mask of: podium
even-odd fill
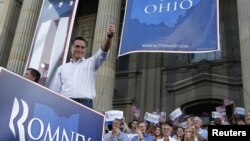
[[[1,129],[0,136],[0,140],[5,141],[32,141],[36,140],[43,141],[100,141],[102,140],[104,124],[104,115],[101,114],[89,108],[78,103],[32,81],[26,79],[6,69],[0,67],[0,123]]]

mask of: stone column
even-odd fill
[[[100,0],[99,2],[97,16],[93,43],[92,54],[96,53],[96,51],[100,48],[102,41],[106,38],[106,34],[107,28],[109,23],[112,22],[115,24],[117,31],[114,37],[113,36],[112,44],[110,50],[109,56],[105,62],[97,72],[96,83],[96,89],[97,95],[95,99],[94,100],[94,109],[98,110],[99,111],[106,111],[112,109],[113,97],[114,86],[115,76],[115,69],[117,53],[118,45],[118,39],[120,14],[121,8],[122,0]]]
[[[248,0],[239,0],[237,1],[238,11],[239,26],[240,42],[241,57],[242,75],[243,84],[244,102],[245,108],[246,110],[250,110],[250,71],[249,73],[250,67],[250,44],[250,20],[249,22],[250,16],[250,1]]]
[[[19,74],[22,74],[24,70],[29,53],[31,44],[33,38],[34,32],[39,14],[42,2],[42,0],[24,0],[23,3],[16,30],[9,58],[7,65],[7,68]]]
[[[142,67],[142,72],[141,89],[141,93],[136,96],[136,101],[140,101],[140,111],[142,116],[144,116],[144,113],[148,111],[156,111],[157,109],[161,110],[161,79],[162,76],[161,71],[161,63],[162,55],[155,53],[152,53],[148,54],[143,54],[143,60],[139,62],[143,63]]]
[[[6,67],[10,51],[12,43],[14,37],[14,33],[17,25],[17,22],[19,15],[21,7],[20,3],[18,1],[14,0],[2,0],[4,1],[0,1],[0,14],[1,12],[0,21],[0,66]]]

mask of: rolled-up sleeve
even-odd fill
[[[95,65],[94,63],[95,68],[94,66],[95,71],[99,68],[106,59],[109,53],[109,51],[107,52],[102,51],[102,49],[99,49],[93,57]]]

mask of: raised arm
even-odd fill
[[[104,52],[108,52],[109,48],[110,48],[112,39],[115,32],[116,31],[115,26],[113,23],[110,23],[107,30],[107,36],[103,42],[101,46],[101,48]]]

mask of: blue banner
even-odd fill
[[[140,52],[161,52],[184,53],[196,53],[216,51],[220,50],[219,43],[219,21],[218,0],[148,0],[127,0],[126,9],[123,28],[118,56],[120,56],[131,53]]]
[[[2,129],[0,133],[0,139],[4,141],[33,141],[37,140],[42,141],[90,141],[102,141],[104,122],[104,115],[101,114],[91,109],[81,105],[34,82],[26,79],[20,76],[0,67],[0,104],[1,102],[0,111],[0,125]]]

